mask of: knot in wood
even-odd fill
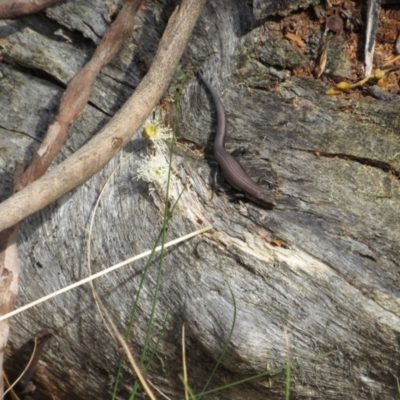
[[[119,149],[117,148],[121,147],[123,140],[121,137],[113,137],[112,140],[112,148],[115,149]]]

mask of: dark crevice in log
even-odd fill
[[[313,154],[318,157],[335,158],[346,160],[354,161],[358,163],[376,168],[388,173],[397,178],[400,179],[400,171],[394,170],[392,166],[388,163],[374,159],[366,158],[343,153],[334,153],[322,152],[318,150],[313,150],[290,147],[289,148],[294,150],[301,151]]]

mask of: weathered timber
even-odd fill
[[[228,114],[227,150],[244,146],[247,152],[237,157],[252,178],[265,177],[275,182],[278,207],[267,211],[250,202],[235,202],[231,192],[213,194],[210,184],[216,169],[211,147],[216,127],[213,102],[192,74],[183,90],[171,190],[171,202],[185,189],[168,228],[168,240],[212,223],[215,231],[166,251],[151,344],[152,349],[165,318],[166,327],[149,373],[149,380],[173,399],[183,398],[181,350],[181,326],[185,323],[190,386],[197,392],[204,386],[228,339],[235,312],[229,286],[236,298],[236,321],[228,350],[209,388],[218,387],[286,364],[288,353],[295,364],[292,371],[292,397],[300,399],[395,399],[399,366],[398,347],[400,327],[399,279],[400,151],[400,100],[395,95],[391,102],[350,96],[328,97],[323,92],[332,85],[313,78],[292,78],[292,69],[306,66],[309,60],[292,49],[277,29],[277,19],[308,8],[305,1],[254,1],[236,0],[220,2],[207,2],[182,61],[182,71],[202,70],[218,91]],[[21,269],[19,306],[89,275],[86,257],[88,220],[105,180],[121,160],[131,152],[137,151],[120,169],[104,192],[93,229],[92,270],[97,271],[153,246],[162,226],[164,190],[149,191],[149,185],[136,179],[137,162],[145,152],[140,131],[120,154],[92,179],[24,222],[18,244]],[[30,157],[55,114],[65,85],[90,56],[120,2],[94,0],[55,5],[45,12],[11,21],[0,21],[0,45],[3,50],[0,87],[0,196],[2,201],[10,195],[15,160],[24,154]],[[13,318],[5,366],[12,376],[23,368],[16,363],[22,346],[38,331],[46,327],[53,332],[33,378],[36,389],[29,399],[109,399],[120,351],[101,321],[89,286],[84,286]],[[71,126],[71,136],[56,162],[62,161],[93,136],[130,95],[147,70],[173,3],[148,1],[145,11],[137,17],[139,27],[115,60],[105,68],[81,117]],[[125,331],[146,259],[97,281],[96,288],[121,331]],[[210,395],[214,399],[282,399],[285,391],[285,371]],[[155,289],[159,259],[157,255],[143,286],[130,344],[138,355],[143,345]],[[135,379],[125,365],[119,398],[126,399]],[[306,361],[330,351],[332,355]],[[61,28],[66,38],[55,34]]]

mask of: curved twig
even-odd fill
[[[0,7],[0,19],[6,19],[13,18],[24,15],[35,13],[45,8],[46,8],[54,3],[58,2],[58,0],[38,0],[34,1],[20,0],[6,0],[1,2]]]
[[[159,48],[149,71],[132,95],[119,111],[95,137],[70,157],[41,178],[12,196],[0,205],[0,231],[17,223],[26,217],[48,205],[69,191],[86,181],[97,172],[118,153],[144,121],[166,90],[185,48],[193,28],[206,0],[183,0],[180,6],[171,16],[167,27],[160,42]]]
[[[92,57],[74,77],[69,83],[61,99],[59,110],[54,121],[48,128],[46,136],[38,150],[37,150],[31,163],[16,184],[14,188],[15,192],[19,191],[44,175],[50,165],[58,153],[68,137],[68,127],[81,113],[89,100],[95,81],[101,70],[105,66],[113,59],[120,50],[126,38],[131,35],[134,28],[134,18],[137,11],[142,4],[142,0],[135,0],[124,4],[117,17],[107,30],[96,49]]]

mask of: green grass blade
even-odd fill
[[[291,373],[291,364],[290,360],[289,360],[286,366],[286,387],[285,396],[285,400],[289,400],[290,398],[290,391]]]
[[[164,255],[165,249],[164,249],[167,227],[175,209],[182,196],[184,188],[179,195],[178,198],[171,209],[169,209],[169,195],[172,171],[172,163],[175,135],[178,118],[178,108],[175,107],[174,117],[173,136],[169,154],[169,165],[166,192],[166,199],[164,207],[164,216],[163,225],[159,237],[161,236],[161,245],[160,258],[157,277],[156,284],[149,321],[147,327],[145,340],[140,358],[140,363],[143,365],[148,349],[155,316],[155,311],[158,300],[160,286],[161,284],[162,273],[164,262]],[[133,399],[137,389],[138,382],[136,380],[130,398]],[[179,104],[182,92],[181,89],[178,93],[176,104]],[[149,358],[147,365],[148,365],[152,358]],[[158,246],[158,242],[154,247]],[[185,79],[188,77],[185,74]]]
[[[287,368],[286,364],[282,366],[271,370],[269,370],[264,372],[232,383],[218,387],[196,395],[196,400],[206,395],[218,392],[245,383],[270,375],[272,375],[283,371]],[[332,352],[323,353],[312,357],[306,358],[296,362],[291,363],[292,366],[297,366],[302,365],[308,362],[317,360],[328,356],[334,353],[334,351],[330,351]]]
[[[158,246],[161,239],[161,232],[160,232],[152,251],[147,262],[140,281],[138,290],[134,300],[126,334],[126,338],[129,339],[130,336],[136,310],[140,296],[141,291],[144,284],[144,281],[147,276],[148,271],[154,256],[156,247]],[[123,364],[125,358],[121,357],[120,358],[117,369],[116,375],[116,379],[114,383],[113,391],[112,396],[112,400],[116,400],[116,397]]]
[[[231,329],[221,355],[218,360],[204,387],[203,386],[202,392],[205,392],[224,357],[231,341],[236,321],[237,311],[236,300],[233,292],[231,287],[229,283],[229,281],[227,281],[228,286],[230,291],[232,300],[234,307],[234,311],[232,324]],[[198,395],[198,399],[200,395],[201,394]]]

